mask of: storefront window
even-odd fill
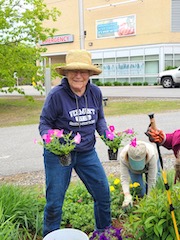
[[[145,74],[157,74],[159,71],[159,62],[157,61],[146,61],[145,64]]]

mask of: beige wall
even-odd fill
[[[108,7],[89,11],[86,9],[98,6],[102,6],[108,4],[123,2],[128,0],[84,0],[84,28],[87,32],[85,40],[85,48],[88,50],[93,50],[109,48],[126,47],[150,44],[169,43],[178,43],[180,40],[180,33],[171,33],[170,27],[171,11],[171,0],[146,0],[134,2],[116,6],[117,7]],[[80,48],[79,25],[79,19],[78,0],[61,0],[57,1],[49,0],[45,0],[48,8],[55,7],[61,11],[61,15],[56,23],[49,22],[45,22],[46,25],[54,27],[59,30],[54,35],[65,34],[74,34],[74,42],[61,44],[47,45],[48,53],[62,52],[64,53],[70,49],[76,48]],[[115,18],[121,16],[131,15],[136,14],[136,34],[132,36],[117,38],[96,39],[96,20]],[[89,47],[89,42],[93,42],[93,46]]]

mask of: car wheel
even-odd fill
[[[162,80],[162,86],[165,88],[172,88],[173,84],[173,81],[171,77],[164,77]]]

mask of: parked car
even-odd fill
[[[157,80],[158,84],[163,86],[165,88],[170,88],[178,86],[180,86],[180,65],[179,67],[174,69],[163,71],[158,74]]]

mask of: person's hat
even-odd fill
[[[137,145],[135,146],[131,146],[130,144],[128,151],[128,157],[129,163],[131,168],[136,171],[140,171],[144,169],[145,165],[146,155],[147,154],[146,151],[146,147],[144,143],[137,143]]]
[[[67,53],[66,58],[66,65],[64,66],[60,66],[56,68],[56,71],[61,75],[65,75],[65,72],[69,70],[89,70],[90,72],[90,76],[94,75],[98,75],[102,72],[101,69],[98,68],[92,64],[91,55],[91,53],[90,53],[85,50],[71,50]]]

